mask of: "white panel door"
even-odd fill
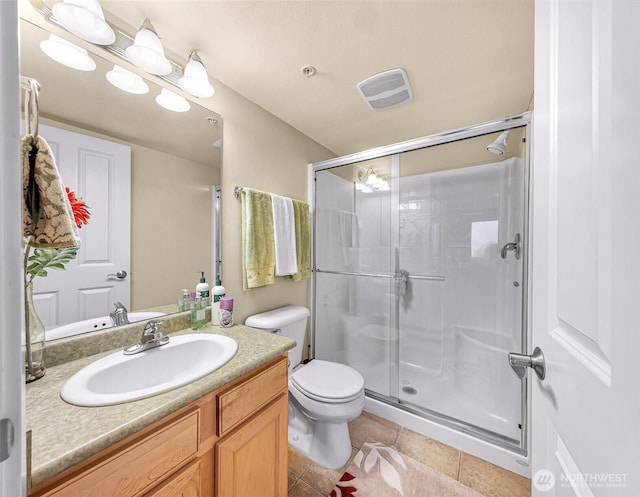
[[[65,271],[48,271],[48,277],[36,277],[34,285],[34,298],[37,310],[47,328],[86,319],[108,315],[113,308],[113,303],[119,301],[128,308],[130,303],[130,200],[131,152],[128,146],[48,126],[40,125],[40,134],[48,141],[64,183],[90,206],[91,217],[88,224],[80,228],[81,245],[76,259],[67,264]],[[120,271],[125,271],[128,275],[122,279],[115,276]]]
[[[640,2],[633,0],[537,0],[536,5],[536,37],[533,184],[532,336],[530,347],[540,346],[545,355],[547,368],[544,382],[532,375],[533,392],[532,407],[532,495],[624,497],[640,496],[640,384],[637,364],[640,347],[640,331],[638,323],[640,267],[640,178],[637,113],[640,108]]]

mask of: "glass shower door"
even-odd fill
[[[522,436],[522,384],[509,368],[507,352],[521,350],[523,331],[523,283],[524,273],[522,243],[525,207],[525,163],[517,151],[524,131],[512,130],[510,141],[516,153],[505,159],[487,152],[485,146],[492,138],[486,136],[405,153],[400,156],[398,256],[397,274],[401,279],[398,310],[399,330],[398,361],[399,401],[456,423],[461,423],[493,439],[519,447]],[[470,157],[466,149],[478,151]]]
[[[315,231],[315,300],[314,305],[315,357],[347,364],[363,374],[366,389],[388,396],[397,391],[397,375],[389,372],[396,370],[394,342],[397,338],[396,317],[396,300],[391,270],[392,220],[392,192],[389,180],[391,172],[391,158],[373,160],[316,172]]]

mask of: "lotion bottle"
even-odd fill
[[[215,326],[220,324],[219,318],[220,298],[225,295],[226,291],[221,282],[220,274],[218,272],[217,277],[216,284],[211,291],[212,295],[212,307],[211,312],[212,322]]]
[[[210,292],[210,288],[205,279],[204,272],[201,272],[200,282],[196,285],[196,297],[200,297],[205,307],[209,305],[210,301],[209,296]]]

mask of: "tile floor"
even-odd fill
[[[349,429],[353,448],[352,457],[356,454],[364,441],[370,438],[389,446],[393,446],[400,452],[454,479],[488,497],[530,497],[530,480],[480,459],[443,444],[384,419],[365,412],[349,424]],[[327,497],[345,469],[336,470],[328,470],[313,463],[289,447],[289,497]]]

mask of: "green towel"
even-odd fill
[[[273,220],[271,196],[267,193],[244,187],[242,197],[242,245],[243,289],[249,289],[273,284],[275,280],[275,252]]]
[[[310,273],[310,232],[309,205],[305,202],[296,199],[292,199],[294,212],[294,216],[296,240],[296,252],[298,272],[290,277],[295,281],[299,281],[303,278],[309,277]]]

